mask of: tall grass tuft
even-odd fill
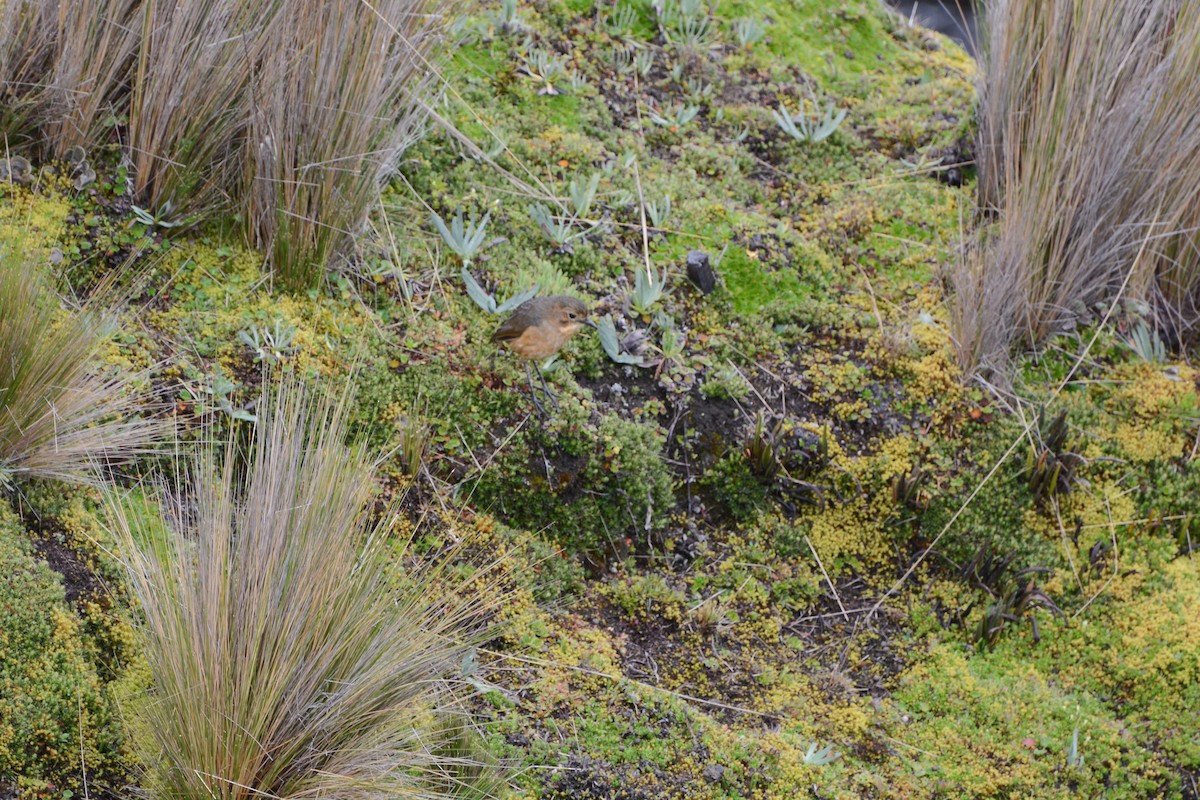
[[[20,148],[36,140],[37,131],[47,118],[48,96],[46,90],[47,77],[53,63],[55,19],[54,4],[48,0],[31,0],[27,2],[8,0],[0,4],[0,134],[1,158],[4,151]]]
[[[105,140],[111,121],[124,115],[127,110],[129,72],[133,62],[144,0],[61,0],[53,4],[42,0],[43,5],[55,5],[59,9],[55,21],[55,56],[49,84],[50,107],[44,133],[55,156],[60,157],[71,147],[92,148]]]
[[[1182,338],[1196,325],[1200,285],[1200,248],[1196,247],[1200,209],[1200,0],[991,0],[986,6],[979,84],[979,131],[977,143],[980,210],[987,225],[978,244],[956,269],[954,325],[962,362],[968,367],[1002,367],[1014,346],[1033,346],[1064,330],[1099,305],[1111,304],[1119,295],[1148,302],[1158,309],[1161,323]]]
[[[395,172],[401,154],[421,133],[436,72],[442,0],[382,0],[334,4],[321,0],[0,0],[0,149],[37,149],[60,157],[73,147],[93,148],[110,140],[116,120],[127,119],[127,130],[116,130],[128,148],[135,202],[145,215],[172,229],[235,215],[249,243],[264,250],[279,280],[290,289],[308,290],[318,283],[332,255],[344,253],[364,227],[384,182]]]
[[[439,38],[434,24],[439,0],[386,0],[346,3],[333,15],[326,0],[287,0],[256,69],[251,93],[253,102],[245,153],[246,211],[243,217],[249,241],[265,250],[277,276],[291,289],[308,289],[318,282],[330,257],[346,250],[354,236],[362,231],[382,185],[395,171],[400,155],[419,135],[434,72],[430,67]]]
[[[232,210],[237,206],[231,192],[239,177],[240,149],[246,135],[250,111],[248,88],[254,65],[261,57],[269,29],[283,0],[143,0],[138,53],[132,76],[128,130],[137,202],[157,217],[192,223],[204,215]]]
[[[0,4],[0,131],[11,148],[35,145],[58,157],[73,146],[91,147],[103,141],[107,123],[124,112],[131,63],[138,40],[139,18],[143,0],[22,0]]]
[[[64,311],[44,269],[21,252],[21,240],[0,241],[0,464],[0,488],[9,488],[15,480],[35,477],[85,482],[92,474],[95,461],[124,462],[148,451],[162,427],[135,416],[138,406],[128,376],[104,377],[99,355],[110,329],[99,310],[93,307],[71,313]]]
[[[445,569],[389,566],[384,547],[388,521],[372,524],[372,466],[362,446],[345,446],[345,407],[287,385],[265,398],[249,454],[230,446],[220,460],[211,452],[198,459],[189,497],[165,501],[166,527],[115,499],[110,504],[112,529],[126,554],[130,583],[141,606],[140,634],[154,680],[153,693],[136,707],[137,729],[145,732],[152,795],[173,798],[345,797],[444,797],[460,788],[467,761],[458,746],[448,676],[464,671],[464,632],[478,625],[481,606],[451,593],[452,581]]]

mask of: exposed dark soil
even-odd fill
[[[106,591],[104,583],[77,551],[62,542],[61,533],[31,526],[30,530],[36,531],[38,535],[31,539],[36,552],[53,570],[61,575],[66,594],[67,601],[77,608],[81,600],[85,600]]]
[[[906,667],[910,659],[897,649],[896,644],[906,639],[902,623],[906,616],[884,606],[874,615],[868,613],[878,599],[862,578],[855,577],[837,581],[836,597],[828,592],[813,606],[787,625],[786,629],[804,642],[803,657],[812,661],[825,675],[824,687],[832,699],[845,699],[861,693],[880,698],[889,696],[895,679]],[[848,659],[850,642],[858,649],[858,656],[852,664]]]

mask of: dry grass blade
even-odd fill
[[[136,418],[137,402],[126,376],[106,377],[97,374],[98,351],[107,338],[108,326],[94,307],[74,313],[64,313],[43,269],[22,254],[22,241],[0,243],[0,485],[25,477],[87,481],[95,459],[121,463],[147,451],[161,431],[160,425]]]
[[[383,183],[393,174],[401,154],[419,135],[426,116],[424,99],[432,89],[434,73],[429,66],[436,43],[436,0],[379,0],[373,3],[351,2],[332,15],[325,0],[288,0],[256,70],[252,92],[254,99],[245,156],[247,211],[244,216],[249,241],[267,251],[277,276],[291,289],[308,289],[319,281],[330,256],[345,251],[364,226]]]
[[[1200,198],[1200,0],[1053,0],[994,0],[988,4],[980,75],[979,192],[982,213],[999,220],[960,264],[955,277],[955,332],[965,366],[1002,366],[1014,344],[1034,345],[1067,328],[1097,305],[1111,303],[1126,283],[1134,298],[1156,304],[1170,329],[1181,335],[1196,323],[1200,294],[1200,249],[1196,245]]]
[[[249,455],[228,448],[221,464],[212,452],[199,459],[191,498],[166,501],[167,526],[113,497],[110,524],[125,554],[131,585],[142,607],[141,638],[154,678],[154,692],[138,706],[139,727],[149,738],[150,789],[161,797],[183,798],[338,797],[443,797],[462,789],[471,761],[463,756],[448,677],[463,671],[466,632],[480,629],[481,605],[453,593],[448,567],[408,568],[399,579],[383,548],[386,530],[369,524],[373,483],[369,458],[363,447],[345,447],[345,405],[312,399],[292,384],[260,403],[262,411]]]

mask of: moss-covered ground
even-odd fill
[[[1151,364],[1125,344],[1121,314],[1025,360],[1012,392],[991,394],[964,381],[955,366],[942,280],[971,214],[972,62],[953,45],[891,17],[872,0],[724,0],[712,8],[668,5],[666,35],[649,3],[542,0],[518,3],[516,18],[483,7],[455,22],[456,50],[436,112],[460,132],[433,130],[412,149],[352,264],[311,295],[276,293],[257,256],[214,226],[169,242],[131,217],[118,170],[80,193],[45,176],[31,188],[0,188],[0,225],[25,230],[63,274],[63,289],[86,294],[102,272],[147,243],[109,360],[140,373],[158,414],[176,418],[184,443],[206,424],[222,433],[249,424],[265,364],[341,388],[353,377],[355,430],[383,454],[381,495],[396,496],[431,548],[448,536],[508,560],[516,593],[470,682],[484,746],[512,768],[507,793],[537,798],[1196,797],[1200,766],[1200,528],[1200,406],[1195,369],[1179,359]],[[0,508],[0,796],[124,796],[137,775],[120,709],[146,682],[120,607],[125,602],[90,490],[34,485]],[[522,367],[488,340],[499,320],[468,298],[459,261],[428,222],[458,212],[489,219],[484,246],[466,268],[499,301],[532,287],[581,297],[642,363],[616,365],[593,335],[580,335],[545,371],[560,406],[544,420],[532,407]],[[829,139],[801,144],[782,132],[771,109],[815,106],[849,112]],[[710,295],[687,280],[688,252],[705,252],[721,280]],[[668,278],[664,293],[639,309],[633,298],[647,260]],[[567,243],[557,245],[529,214],[538,202],[570,221]],[[595,177],[595,199],[573,212],[571,193]]]

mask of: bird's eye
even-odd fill
[[[568,314],[569,318],[573,320],[577,318],[577,314],[573,312],[568,312]]]

